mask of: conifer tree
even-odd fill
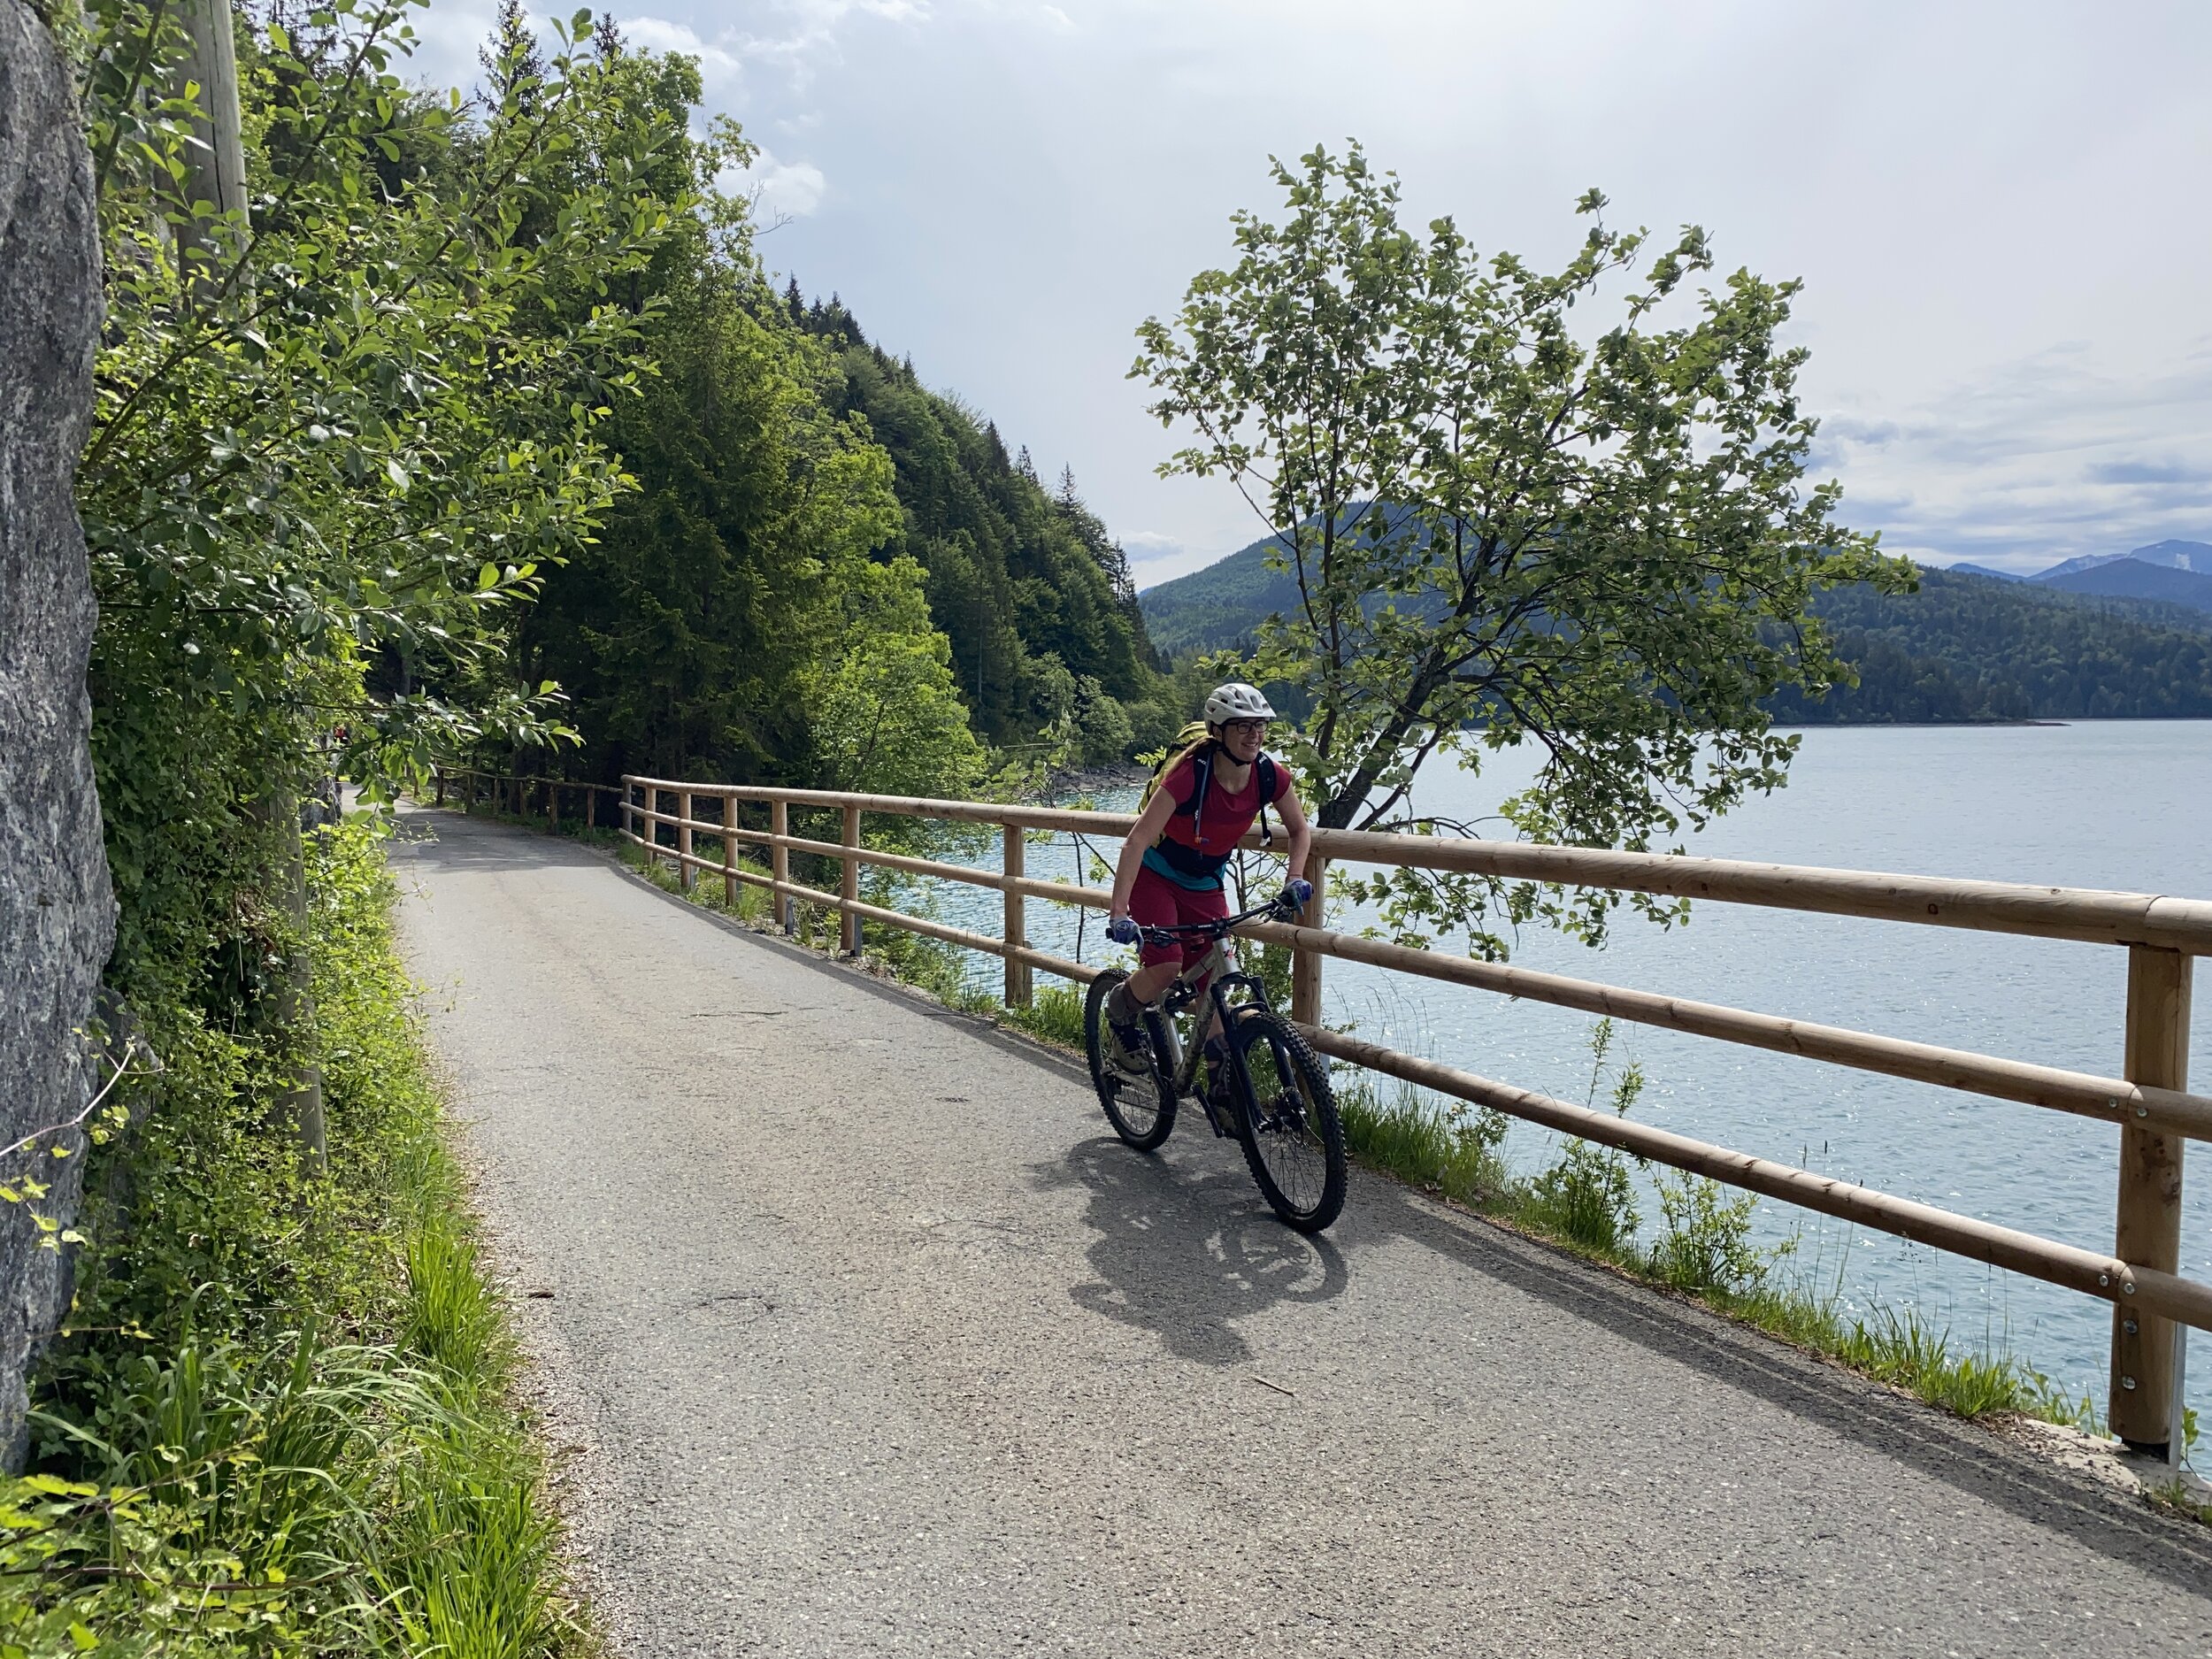
[[[546,74],[546,64],[534,31],[519,0],[500,0],[492,35],[479,52],[479,59],[488,77],[488,88],[492,104],[503,108],[511,104],[524,110],[533,109]]]

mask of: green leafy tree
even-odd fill
[[[1691,287],[1714,263],[1703,232],[1692,227],[1668,246],[1603,226],[1594,190],[1578,206],[1594,221],[1578,254],[1554,273],[1508,254],[1482,257],[1448,218],[1415,233],[1400,225],[1397,186],[1354,148],[1275,166],[1286,217],[1236,216],[1237,265],[1198,275],[1174,319],[1145,322],[1133,371],[1159,394],[1151,411],[1194,434],[1161,471],[1232,480],[1266,524],[1298,595],[1288,612],[1261,626],[1248,672],[1311,699],[1294,751],[1323,826],[1472,832],[1420,813],[1411,794],[1420,767],[1438,753],[1473,767],[1485,751],[1534,741],[1547,757],[1536,785],[1506,809],[1523,837],[1639,849],[1782,783],[1795,740],[1772,732],[1762,704],[1785,685],[1816,691],[1847,674],[1808,607],[1821,588],[1855,580],[1904,587],[1911,569],[1834,522],[1838,488],[1803,486],[1814,423],[1794,388],[1805,353],[1777,342],[1797,288],[1738,271],[1717,288]],[[1501,903],[1514,920],[1541,913],[1595,936],[1610,900],[1404,872],[1367,884],[1399,930],[1468,925],[1488,952],[1505,946],[1480,924]],[[1615,288],[1616,319],[1601,326],[1593,313]]]
[[[919,565],[903,557],[887,563],[864,562],[844,574],[844,628],[834,644],[803,679],[818,787],[865,793],[958,797],[972,793],[983,779],[986,757],[972,733],[954,681],[949,641],[932,625]]]
[[[80,498],[103,615],[94,649],[95,749],[123,919],[118,962],[171,956],[232,926],[234,883],[256,881],[255,833],[237,805],[329,770],[328,733],[345,728],[345,764],[373,787],[419,772],[430,757],[492,731],[542,734],[558,710],[506,676],[504,645],[516,606],[534,593],[543,565],[575,552],[626,482],[598,429],[634,381],[638,315],[611,301],[611,287],[650,259],[680,202],[657,198],[643,178],[665,133],[630,132],[613,146],[593,119],[604,72],[562,52],[533,81],[534,96],[483,112],[409,92],[396,68],[410,42],[405,5],[380,3],[317,18],[298,37],[274,22],[243,41],[251,222],[229,226],[207,262],[175,200],[190,109],[167,95],[183,43],[161,5],[105,0],[90,15],[88,106],[108,256],[109,341],[96,365],[97,421],[80,472]],[[367,696],[364,672],[388,654],[410,666],[390,695]],[[545,179],[557,173],[573,187],[552,202]],[[569,164],[596,145],[589,178]]]
[[[671,232],[649,267],[634,273],[628,303],[646,313],[640,337],[652,368],[604,429],[637,486],[613,504],[595,538],[545,576],[542,595],[518,629],[515,677],[525,684],[552,678],[568,693],[583,745],[579,769],[610,782],[625,772],[810,784],[813,748],[802,680],[845,635],[848,587],[899,526],[889,463],[861,419],[833,411],[829,397],[841,378],[835,348],[796,326],[766,285],[753,250],[748,203],[717,192],[716,178],[749,160],[753,150],[726,124],[670,147],[664,187],[697,204]],[[697,65],[687,57],[634,51],[616,42],[600,47],[616,93],[607,107],[626,124],[680,127],[701,94]]]

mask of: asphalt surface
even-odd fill
[[[2012,1444],[1357,1171],[1347,1214],[1324,1241],[1307,1241],[1271,1220],[1233,1148],[1187,1121],[1156,1157],[1119,1145],[1075,1071],[862,975],[733,930],[569,844],[426,811],[398,853],[404,938],[480,1174],[480,1200],[543,1392],[583,1575],[616,1653],[631,1659],[683,1655],[2116,1654],[2212,1654],[2212,1532],[2170,1520]]]

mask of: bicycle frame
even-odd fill
[[[1217,1134],[1229,1135],[1234,1127],[1220,1122],[1209,1092],[1197,1087],[1208,1037],[1219,1029],[1240,1098],[1249,1105],[1254,1089],[1238,1047],[1226,1041],[1230,1023],[1237,1009],[1256,1005],[1263,1010],[1272,1009],[1263,984],[1256,976],[1234,970],[1223,934],[1217,937],[1201,961],[1179,972],[1151,1015],[1155,1041],[1161,1046],[1168,1062],[1166,1069],[1177,1098],[1195,1095]],[[1187,1049],[1180,1040],[1174,1017],[1202,995],[1205,1002],[1194,1023]],[[1248,1000],[1232,1002],[1229,993],[1241,989]]]

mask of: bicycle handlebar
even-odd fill
[[[1176,945],[1187,937],[1223,938],[1244,922],[1263,918],[1283,920],[1294,918],[1297,911],[1286,906],[1279,897],[1260,906],[1214,920],[1156,926],[1140,926],[1139,932],[1144,942],[1158,946]]]

